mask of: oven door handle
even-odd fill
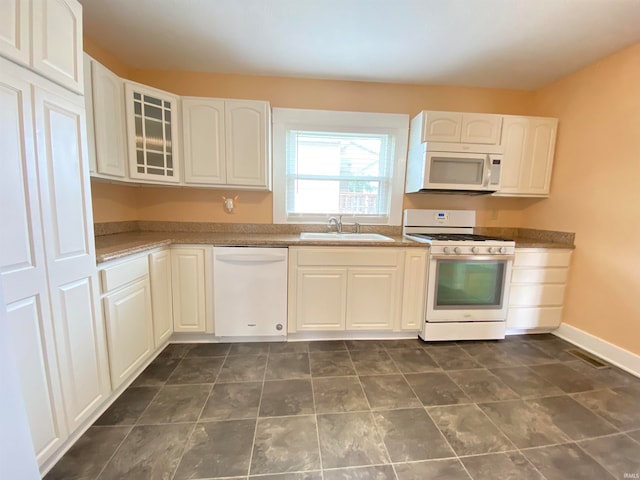
[[[469,260],[478,261],[501,260],[512,261],[515,257],[512,255],[459,255],[454,254],[450,255],[434,255],[430,256],[431,259],[438,260]]]

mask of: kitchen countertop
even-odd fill
[[[393,242],[367,241],[300,240],[299,233],[257,233],[235,232],[129,232],[96,236],[96,253],[97,263],[101,263],[125,257],[125,256],[173,244],[204,244],[222,246],[263,246],[278,247],[301,246],[339,246],[346,247],[351,246],[364,247],[417,247],[428,248],[427,244],[412,241],[397,235],[386,235],[394,240]],[[504,237],[515,239],[517,248],[574,248],[572,243],[544,238],[544,235],[519,235],[513,233]]]
[[[96,237],[96,252],[97,264],[121,258],[136,253],[173,244],[204,244],[220,246],[259,246],[278,247],[301,246],[339,246],[346,247],[351,246],[364,247],[428,247],[428,245],[409,240],[397,235],[387,235],[394,242],[384,241],[361,241],[301,240],[299,233],[274,234],[230,232],[128,232]]]

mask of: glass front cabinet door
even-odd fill
[[[172,94],[131,82],[125,82],[126,107],[129,160],[129,170],[131,178],[156,183],[180,183],[178,132],[178,97]]]

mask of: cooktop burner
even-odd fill
[[[512,241],[506,238],[489,236],[473,234],[454,234],[450,233],[446,234],[418,233],[411,233],[406,236],[418,237],[426,239],[441,241]]]

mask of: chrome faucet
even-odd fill
[[[341,215],[337,218],[334,216],[329,218],[328,221],[328,226],[329,232],[331,229],[331,225],[335,225],[337,234],[338,233],[342,233],[342,217]]]

